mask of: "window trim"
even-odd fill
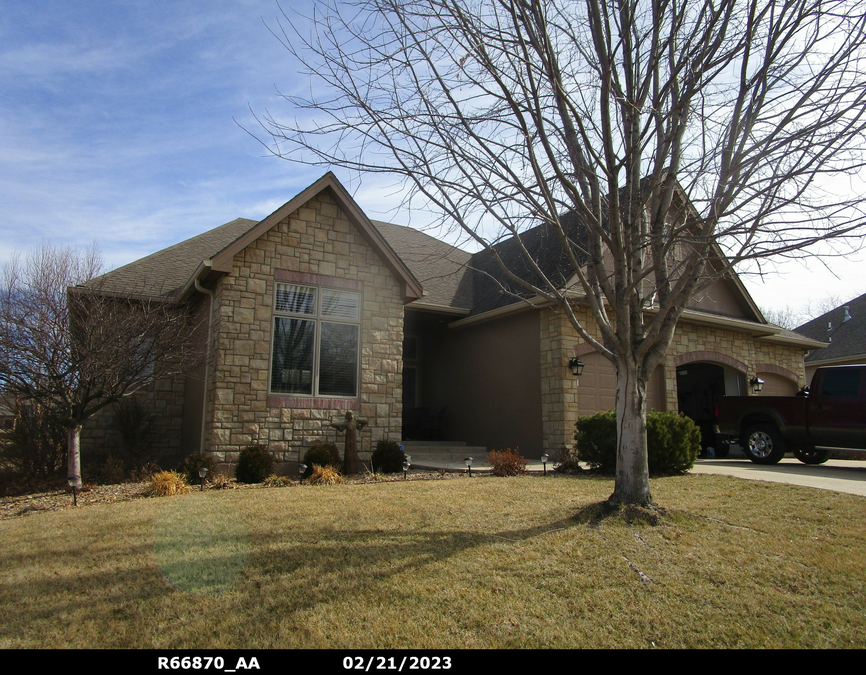
[[[271,295],[272,314],[269,326],[270,334],[270,343],[267,388],[268,392],[268,407],[355,409],[360,409],[361,369],[363,334],[364,298],[363,287],[360,282],[314,274],[307,274],[276,270]],[[312,321],[314,325],[313,370],[310,394],[272,391],[277,318],[292,318]],[[356,356],[355,393],[351,395],[319,394],[321,350],[321,323],[331,323],[358,326],[358,340]],[[277,310],[277,291],[279,283],[311,287],[316,289],[316,305],[314,314],[293,313]],[[358,320],[353,320],[323,316],[321,310],[323,290],[344,291],[358,294]]]

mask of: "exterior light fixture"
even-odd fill
[[[764,381],[756,376],[749,381],[749,384],[753,390],[754,394],[759,394],[762,390],[764,383]]]
[[[467,467],[469,477],[471,477],[471,470],[473,459],[472,457],[465,457],[464,462]]]
[[[572,372],[575,377],[580,377],[583,371],[585,364],[576,356],[569,359],[568,365]]]
[[[207,475],[208,471],[207,467],[201,467],[198,471],[201,486],[200,491],[203,491],[203,487],[206,475]]]
[[[77,506],[77,492],[81,490],[82,484],[80,476],[76,475],[68,476],[68,485],[72,490],[74,502],[74,506]]]
[[[542,454],[540,458],[541,461],[543,465],[544,474],[546,477],[546,465],[550,457],[546,454]]]
[[[300,480],[303,480],[303,477],[307,469],[307,465],[303,463],[299,463],[299,476]]]
[[[409,460],[408,457],[404,460],[403,464],[404,480],[408,479],[407,478],[407,473],[410,466]]]

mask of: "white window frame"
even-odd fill
[[[362,332],[363,295],[359,290],[340,288],[332,286],[298,281],[278,281],[274,283],[271,329],[271,346],[269,358],[268,387],[269,395],[314,398],[334,398],[351,400],[359,398]],[[294,392],[275,389],[273,376],[277,331],[277,323],[279,319],[291,319],[308,321],[314,324],[314,333],[310,392]],[[356,367],[354,377],[355,390],[353,394],[320,393],[322,326],[326,324],[357,326],[357,340],[355,358]],[[312,313],[293,312],[278,309],[277,300],[279,288],[285,286],[306,288],[315,290],[315,307]],[[322,305],[324,296],[327,291],[357,296],[357,318],[351,319],[343,317],[329,316],[323,313]]]

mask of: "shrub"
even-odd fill
[[[239,482],[246,483],[261,483],[270,475],[274,473],[274,464],[273,459],[265,446],[259,444],[248,446],[241,451],[236,469],[236,478]]]
[[[579,459],[578,452],[575,446],[563,446],[555,455],[553,459],[554,467],[554,471],[558,473],[571,474],[581,473],[583,470],[579,463]]]
[[[178,468],[178,472],[185,476],[186,480],[191,484],[195,484],[200,481],[199,472],[199,468],[208,468],[208,475],[212,475],[215,469],[215,464],[213,458],[209,455],[196,451],[187,456]]]
[[[577,455],[579,460],[587,463],[593,468],[605,473],[614,473],[616,465],[616,419],[614,411],[608,411],[589,416],[579,417],[575,424],[576,429],[575,436]]]
[[[281,476],[274,474],[272,474],[264,480],[264,485],[268,487],[286,487],[292,484],[292,480],[285,476]]]
[[[343,478],[339,471],[330,466],[313,465],[310,477],[306,479],[306,483],[313,485],[334,485],[343,483]]]
[[[336,445],[332,443],[317,443],[307,450],[302,461],[307,467],[302,477],[304,479],[308,478],[313,474],[313,465],[326,466],[330,466],[339,471],[341,467],[341,461],[339,452]]]
[[[696,424],[689,418],[677,413],[653,411],[647,414],[647,439],[649,472],[654,475],[667,475],[686,472],[692,467],[700,449],[700,431]],[[616,466],[616,419],[613,410],[577,419],[575,436],[578,458],[604,473],[614,473]]]
[[[509,448],[502,451],[493,450],[489,453],[487,459],[492,468],[492,474],[496,476],[515,476],[525,473],[527,464],[526,460],[518,452],[519,448],[513,449]]]
[[[405,459],[405,454],[394,441],[380,440],[372,454],[371,461],[373,471],[386,474],[402,472]]]
[[[190,493],[191,489],[182,475],[173,471],[162,471],[152,475],[151,479],[151,483],[146,492],[150,496],[159,497]]]
[[[683,473],[691,469],[700,451],[701,439],[700,429],[692,419],[678,413],[651,412],[647,417],[648,456],[650,472],[657,475],[667,475]]]
[[[235,480],[226,476],[221,473],[216,473],[207,481],[211,489],[233,489],[237,486]]]

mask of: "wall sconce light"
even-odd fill
[[[542,454],[540,458],[541,461],[543,465],[544,474],[546,477],[546,465],[550,457],[546,454]]]
[[[207,467],[202,467],[200,468],[199,468],[198,472],[200,479],[201,486],[200,491],[203,491],[203,487],[205,478],[208,471]]]
[[[755,375],[749,382],[754,394],[759,394],[762,390],[764,383],[764,381],[756,376]]]
[[[468,472],[468,476],[471,477],[471,470],[473,459],[472,457],[465,457],[464,462],[467,467]]]
[[[585,365],[579,358],[575,356],[569,360],[568,365],[572,372],[575,377],[580,377],[582,373],[583,369]]]

